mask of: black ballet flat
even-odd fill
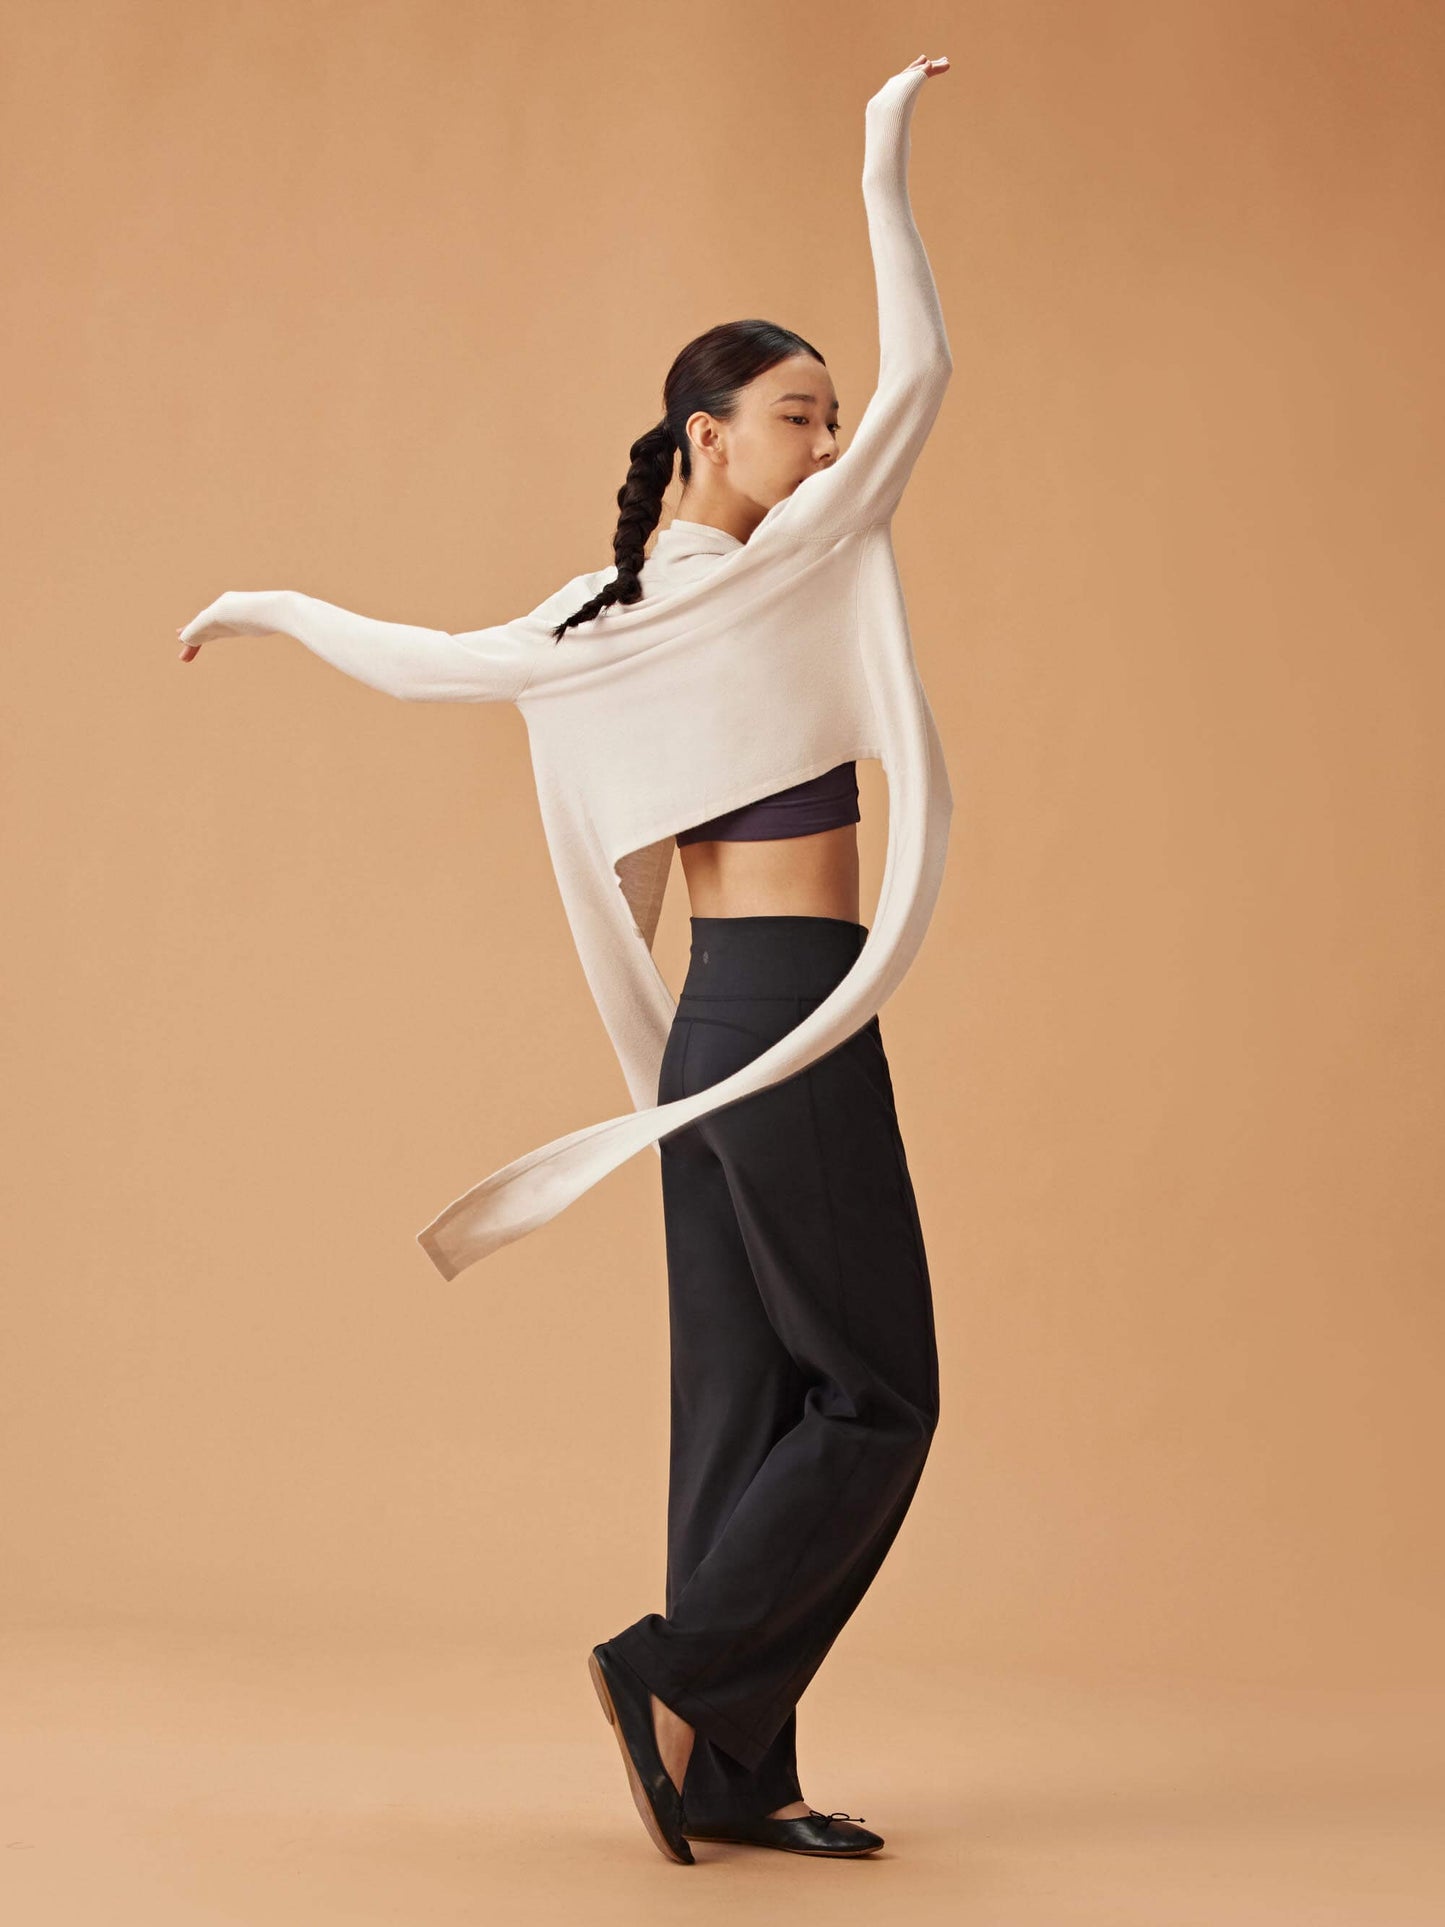
[[[694,1864],[694,1856],[682,1830],[682,1804],[680,1794],[667,1772],[657,1747],[650,1688],[605,1642],[593,1648],[587,1666],[604,1712],[616,1735],[636,1808],[656,1846],[670,1859],[685,1864]]]
[[[684,1824],[683,1831],[689,1839],[736,1842],[829,1857],[860,1857],[872,1853],[885,1844],[883,1837],[853,1822],[854,1817],[841,1812],[824,1814],[811,1809],[805,1817],[738,1819],[714,1826]]]

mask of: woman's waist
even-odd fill
[[[699,916],[799,915],[856,921],[859,911],[859,864],[856,826],[851,824],[812,834],[750,841],[704,841],[682,846],[679,851],[693,915]]]

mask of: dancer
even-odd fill
[[[920,56],[867,103],[863,181],[879,307],[880,379],[849,450],[837,453],[838,400],[821,354],[795,333],[762,320],[721,324],[682,349],[664,383],[664,417],[633,445],[609,567],[573,579],[524,618],[458,635],[363,617],[294,591],[228,592],[179,631],[186,661],[219,636],[288,634],[346,673],[405,700],[513,701],[526,719],[548,846],[586,974],[628,1081],[634,1108],[523,1155],[462,1195],[418,1236],[444,1278],[541,1225],[646,1143],[659,1151],[666,1235],[672,1378],[666,1603],[593,1648],[588,1664],[648,1833],[673,1861],[691,1863],[690,1839],[727,1839],[834,1857],[868,1855],[884,1843],[852,1816],[803,1801],[796,1766],[796,1704],[891,1547],[918,1484],[939,1417],[938,1365],[929,1274],[877,1013],[916,955],[939,891],[952,801],[939,740],[914,661],[891,542],[891,517],[940,407],[952,364],[932,276],[907,200],[908,127],[921,85],[949,63]],[[859,922],[856,759],[880,758],[889,782],[888,853],[872,929]],[[692,951],[680,998],[670,994],[650,953],[675,849],[689,889]],[[684,485],[678,511],[644,560],[678,456]]]

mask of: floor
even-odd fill
[[[878,1856],[851,1864],[699,1842],[693,1868],[664,1860],[639,1824],[579,1650],[494,1659],[477,1651],[195,1629],[35,1627],[0,1634],[0,1919],[26,1927],[339,1927],[638,1923],[769,1923],[975,1923],[980,1927],[1443,1927],[1445,1907],[1445,1709],[1440,1692],[1381,1695],[1183,1688],[959,1673],[944,1680],[837,1655],[800,1705],[802,1790],[815,1805],[859,1815],[888,1841]]]

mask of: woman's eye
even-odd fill
[[[809,418],[801,416],[790,416],[785,419],[791,422],[797,422],[802,425],[807,425]],[[831,423],[829,427],[830,432],[836,434],[839,428],[839,423]]]

